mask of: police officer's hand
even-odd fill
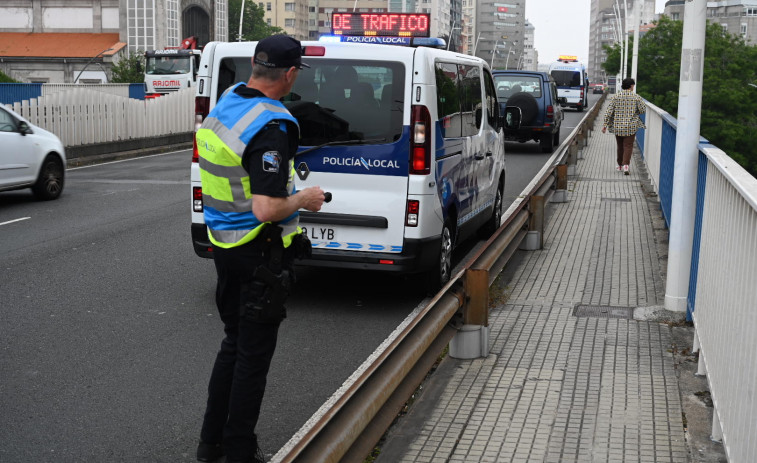
[[[318,212],[321,208],[325,200],[325,193],[318,185],[300,190],[297,194],[302,196],[302,208],[312,212]]]

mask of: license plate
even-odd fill
[[[335,241],[335,232],[333,228],[322,227],[316,226],[307,226],[300,224],[304,234],[311,240],[326,241]]]

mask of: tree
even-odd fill
[[[746,44],[742,38],[726,33],[719,24],[709,23],[706,29],[701,124],[700,133],[713,144],[724,151],[753,175],[757,177],[757,147],[752,140],[757,127],[757,88],[748,85],[757,82],[757,47]],[[637,80],[637,92],[650,102],[677,117],[681,54],[683,30],[682,22],[662,16],[654,28],[641,38],[639,46]],[[620,59],[618,45],[608,48],[608,57],[603,67],[610,76],[618,73]],[[629,51],[633,40],[629,38]]]
[[[141,54],[132,52],[128,57],[120,59],[111,69],[111,83],[144,83],[144,56]]]
[[[258,41],[271,35],[284,33],[283,29],[275,26],[269,26],[264,19],[265,10],[254,1],[248,0],[244,2],[244,13],[242,28],[242,41]],[[228,41],[238,41],[240,11],[242,6],[242,0],[228,0],[229,36]]]
[[[4,73],[0,71],[0,83],[19,83],[18,81],[13,79]]]

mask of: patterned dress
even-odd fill
[[[609,131],[617,136],[633,136],[639,128],[646,128],[640,117],[646,110],[646,106],[642,98],[637,94],[629,90],[622,90],[611,99],[604,118],[604,125]]]

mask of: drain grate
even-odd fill
[[[618,198],[602,197],[601,200],[604,201],[626,202],[631,202],[631,199],[629,198]]]
[[[578,305],[574,310],[573,315],[577,317],[588,317],[611,318],[633,319],[633,314],[634,308],[632,307],[593,306],[587,305]]]

